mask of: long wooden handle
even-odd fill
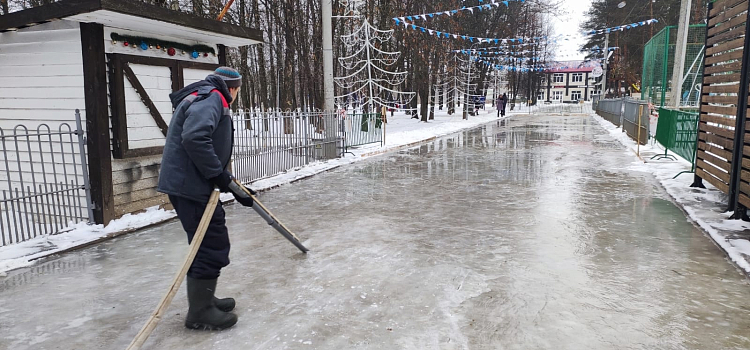
[[[171,303],[195,257],[204,237],[209,224],[219,200],[219,191],[213,191],[210,197],[198,227],[191,243],[189,252],[185,259],[181,268],[173,280],[171,285],[165,296],[160,301],[156,309],[128,347],[127,350],[135,350],[140,349],[155,328],[157,324],[162,318],[163,314]]]
[[[248,189],[237,180],[234,180],[245,193],[251,197],[254,203],[258,205],[274,220],[284,229],[290,234],[298,241],[301,242],[301,240],[272,214],[252,193],[250,193]]]

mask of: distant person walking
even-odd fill
[[[508,98],[506,94],[504,92],[503,95],[499,98],[498,105],[498,109],[500,112],[500,116],[505,116],[505,111],[507,103]]]

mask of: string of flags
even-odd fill
[[[450,52],[467,54],[483,56],[481,55],[513,55],[517,56],[527,54],[533,52],[528,50],[524,51],[477,51],[469,49],[462,49],[458,50],[453,50]]]
[[[537,63],[533,65],[521,66],[511,66],[499,64],[495,62],[486,61],[479,58],[474,60],[489,67],[499,71],[538,72],[554,72],[563,71],[567,69],[575,69],[601,67],[594,61],[585,61],[582,63],[579,61],[552,61],[545,64],[541,64]]]
[[[590,52],[600,52],[604,51],[604,49],[597,46],[593,46],[589,51]],[[608,47],[607,51],[614,51],[620,48],[618,47]]]
[[[470,42],[489,43],[501,44],[514,43],[518,43],[520,44],[526,42],[539,40],[548,38],[546,36],[529,38],[525,38],[521,37],[517,38],[482,38],[439,31],[415,25],[407,22],[403,22],[404,27],[408,29],[417,30],[423,33],[427,33],[432,36],[433,35],[439,38],[447,38],[462,39]],[[401,24],[400,20],[396,20],[397,25]]]
[[[451,16],[459,13],[463,11],[467,11],[473,14],[475,10],[480,11],[492,9],[493,6],[498,8],[502,3],[508,8],[511,1],[524,3],[526,0],[505,0],[499,2],[495,0],[491,0],[489,4],[483,4],[485,0],[480,0],[481,5],[468,7],[465,6],[459,9],[422,14],[406,16],[397,17],[393,17],[393,19],[397,25],[401,22],[417,20],[421,19],[426,20],[429,18],[433,18],[436,16]]]
[[[406,17],[394,17],[395,25],[402,25],[407,29],[417,30],[439,38],[449,38],[466,40],[470,42],[502,44],[505,45],[509,44],[514,45],[532,45],[541,40],[547,40],[551,42],[556,42],[561,39],[568,40],[562,35],[550,38],[546,36],[527,38],[520,37],[518,38],[484,38],[446,32],[415,25],[402,19]],[[658,23],[657,19],[649,19],[649,20],[613,27],[588,32],[584,35],[592,35],[623,31],[642,26]],[[406,16],[407,18],[416,16]]]
[[[588,35],[593,35],[609,33],[618,31],[622,31],[642,26],[650,25],[654,23],[658,23],[658,19],[650,19],[645,21],[635,22],[630,24],[613,27],[590,31],[584,34]]]
[[[494,46],[478,48],[474,48],[471,50],[489,50],[502,49],[517,48],[529,46],[538,44],[538,42],[525,42],[527,43],[511,44],[504,45],[498,46]]]
[[[490,62],[479,60],[479,62],[485,65],[493,68],[500,71],[515,71],[524,72],[535,71],[539,72],[544,71],[548,68],[542,67],[523,67],[509,66],[501,65]]]

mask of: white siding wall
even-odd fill
[[[7,129],[21,123],[35,129],[40,123],[47,123],[56,128],[60,121],[74,121],[74,110],[79,108],[82,112],[85,108],[83,81],[83,73],[79,23],[64,21],[57,21],[14,32],[0,33],[0,128]]]
[[[63,131],[72,131],[61,123],[67,123],[71,128],[75,128],[75,109],[79,109],[85,122],[85,106],[80,32],[78,22],[57,21],[12,32],[0,33],[0,127],[5,135]],[[0,191],[11,189],[30,188],[30,192],[46,192],[54,189],[52,184],[75,181],[82,185],[83,179],[77,137],[65,134],[62,144],[58,135],[50,135],[39,141],[39,137],[31,137],[28,143],[25,138],[7,139],[0,147]],[[45,197],[34,202],[28,201],[29,206],[15,208],[22,221],[34,218],[33,222],[41,223],[47,221],[40,214],[50,212],[51,208],[76,207],[81,202],[85,213],[85,195],[68,202],[57,198]],[[0,215],[6,221],[3,230],[14,230],[8,227],[7,208],[1,208]],[[32,181],[42,188],[32,186]],[[52,143],[47,142],[48,138],[52,138]],[[44,189],[44,182],[48,187]]]
[[[211,74],[213,72],[211,71],[202,70],[194,69],[185,69],[183,74],[184,76],[184,81],[186,86],[189,84],[205,79],[207,75]]]

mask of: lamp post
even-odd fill
[[[280,78],[281,70],[284,68],[280,68],[278,69],[277,70],[277,83],[276,104],[277,114],[280,110],[279,96],[280,90]]]
[[[608,46],[609,40],[609,33],[606,33],[605,36],[604,58],[603,67],[602,88],[602,92],[601,92],[604,98],[606,98],[606,92],[607,86],[606,88],[607,78],[607,64],[609,52]]]

